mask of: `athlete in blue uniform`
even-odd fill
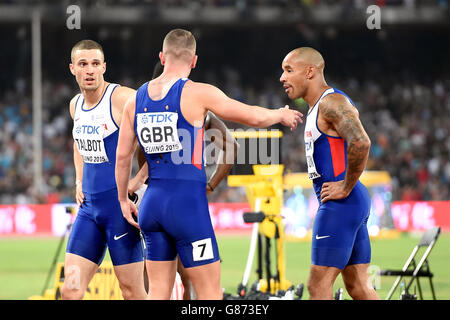
[[[225,124],[211,112],[208,111],[204,127],[205,131],[205,135],[210,141],[214,143],[215,150],[220,152],[214,171],[209,178],[206,188],[207,196],[211,193],[229,173],[234,163],[239,147],[239,145]],[[148,170],[146,156],[140,147],[137,151],[137,157],[140,170],[134,178],[129,181],[128,190],[132,198],[137,197],[137,201],[134,201],[138,210],[140,209],[137,203],[141,197],[142,189],[146,189],[148,182]],[[177,266],[177,271],[181,278],[184,287],[183,300],[188,300],[195,299],[196,295],[191,282],[181,262],[178,257]],[[158,60],[154,68],[152,79],[159,77],[163,72],[164,68]],[[144,279],[147,280],[147,288],[148,286],[148,281],[145,269]]]
[[[312,48],[304,47],[291,51],[282,62],[283,73],[280,79],[290,99],[303,98],[309,105],[304,137],[309,178],[313,181],[313,186],[320,204],[314,223],[311,256],[312,263],[308,284],[310,299],[331,299],[334,281],[341,272],[347,291],[353,299],[380,299],[369,282],[368,269],[371,257],[370,242],[367,229],[367,223],[370,207],[370,196],[365,186],[359,182],[359,178],[365,168],[370,148],[370,141],[359,119],[359,114],[352,101],[341,91],[327,85],[323,72],[325,63],[319,52]]]
[[[139,232],[128,223],[123,217],[117,195],[115,172],[116,151],[123,108],[124,104],[130,95],[134,94],[136,90],[106,82],[103,77],[106,67],[102,47],[96,42],[89,40],[82,40],[73,47],[70,68],[80,88],[81,93],[76,95],[70,102],[70,113],[74,121],[73,133],[74,143],[74,160],[76,175],[76,199],[79,209],[68,240],[65,261],[65,278],[61,293],[63,299],[82,299],[90,281],[101,263],[108,246],[115,273],[118,279],[124,299],[146,299],[143,276],[143,252]]]
[[[222,291],[220,283],[220,266],[218,249],[210,218],[206,194],[207,184],[203,158],[203,146],[204,124],[207,112],[211,111],[221,118],[257,127],[266,127],[280,122],[294,130],[301,119],[301,113],[285,107],[276,110],[247,105],[231,99],[216,87],[208,84],[193,82],[187,78],[198,60],[195,54],[196,43],[194,36],[188,31],[176,28],[166,35],[160,57],[164,70],[161,76],[142,85],[134,96],[126,102],[117,151],[116,172],[119,199],[124,217],[133,225],[140,228],[148,245],[147,250],[146,263],[149,280],[149,299],[169,299],[172,289],[176,272],[176,258],[178,254],[193,285],[198,299],[222,299]],[[134,221],[132,214],[136,214],[136,208],[127,196],[128,184],[131,168],[132,154],[137,140],[145,153],[149,169],[149,186],[140,205],[138,223]]]

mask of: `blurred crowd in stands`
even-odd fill
[[[432,52],[430,56],[438,60],[424,59],[414,64],[414,60],[402,60],[401,50],[396,56],[386,57],[379,63],[374,53],[371,68],[353,56],[354,50],[348,50],[349,56],[336,48],[332,55],[330,47],[323,46],[323,51],[327,65],[325,71],[328,84],[346,92],[356,104],[363,124],[372,142],[367,170],[386,170],[392,175],[392,200],[450,200],[450,69],[444,53],[439,56]],[[68,102],[79,91],[74,79],[69,73],[65,59],[57,77],[47,69],[52,59],[45,61],[43,77],[43,187],[33,189],[33,130],[30,74],[25,71],[18,72],[13,63],[0,65],[4,68],[10,67],[10,72],[3,72],[0,88],[0,204],[27,203],[74,202],[75,175],[73,161],[72,121],[69,114]],[[294,102],[288,101],[278,80],[281,73],[280,63],[283,56],[278,52],[274,57],[268,47],[266,55],[261,55],[259,64],[267,66],[255,74],[255,70],[244,70],[245,66],[252,68],[251,54],[245,56],[240,65],[235,66],[224,58],[221,64],[217,65],[217,57],[211,58],[211,53],[199,57],[200,66],[193,73],[191,79],[215,84],[231,97],[250,104],[275,107],[281,107],[288,103],[294,107]],[[282,159],[287,172],[304,172],[306,168],[303,140],[304,125],[300,125],[294,132],[285,131],[282,141]],[[112,59],[111,55],[122,53],[106,47],[105,53],[111,62],[105,78],[109,81],[123,84],[137,89],[151,74],[151,66],[139,78],[128,75],[115,75],[112,71],[119,58]],[[224,180],[208,199],[213,202],[234,202],[247,201],[241,188],[229,188]],[[299,100],[296,105],[306,115],[307,106]],[[270,69],[264,59],[274,62],[274,68]],[[199,50],[203,52],[214,48],[200,46]],[[208,174],[213,170],[213,164],[208,164]],[[230,52],[228,58],[236,62],[234,55]],[[437,38],[435,46],[439,47],[442,43]],[[342,46],[349,44],[341,37]],[[148,64],[152,66],[156,60],[152,59]],[[240,126],[226,122],[233,128]],[[23,51],[14,52],[18,57]],[[70,52],[70,46],[64,52]],[[281,37],[276,33],[273,37]]]
[[[187,7],[204,6],[227,7],[234,7],[239,8],[255,6],[299,7],[298,6],[308,7],[322,5],[344,5],[356,8],[367,7],[368,5],[375,4],[379,6],[402,6],[409,7],[437,5],[446,8],[448,4],[448,0],[337,0],[247,0],[103,0],[91,1],[87,0],[69,1],[61,1],[63,5],[72,4],[79,4],[87,6],[98,6],[96,7],[119,5],[152,5],[160,7]],[[0,4],[34,5],[35,4],[49,4],[54,5],[54,1],[48,0],[0,0]]]
[[[359,110],[361,119],[372,141],[370,157],[366,170],[388,170],[393,180],[393,200],[450,200],[450,120],[450,80],[436,80],[430,87],[416,81],[406,84],[392,83],[389,90],[383,91],[378,83],[360,83],[352,78],[336,86],[343,89],[353,99]],[[73,202],[74,180],[74,171],[72,154],[71,121],[68,111],[67,104],[74,92],[69,84],[44,82],[43,96],[44,100],[43,155],[44,189],[34,190],[32,186],[33,174],[33,161],[31,100],[20,90],[28,85],[22,80],[18,80],[16,91],[7,91],[0,101],[0,203]],[[306,171],[303,140],[303,124],[295,132],[286,131],[282,140],[283,160],[287,172],[302,172]],[[241,190],[227,187],[224,181],[211,196],[211,201],[220,202],[245,201],[245,197]],[[257,101],[250,102],[265,105],[272,101],[281,106],[284,96],[275,97],[269,92],[260,92],[252,95]],[[226,92],[232,96],[240,89],[230,87]],[[273,92],[280,92],[279,88],[273,88]]]

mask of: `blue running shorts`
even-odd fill
[[[118,200],[117,189],[94,194],[84,193],[85,199],[79,210],[71,231],[68,242],[66,252],[81,256],[99,265],[101,264],[107,247],[113,264],[115,266],[143,261],[143,250],[139,230],[128,223],[122,214],[120,204]]]
[[[331,200],[320,205],[314,222],[312,243],[311,260],[313,265],[336,267],[343,270],[347,265],[370,263],[371,257],[371,250],[370,241],[367,228],[367,222],[370,211],[370,196],[365,186],[358,181],[348,197],[340,200]]]
[[[151,179],[140,206],[138,221],[146,243],[147,252],[146,259],[154,261],[170,261],[175,259],[178,253],[185,268],[200,266],[214,262],[219,260],[219,254],[216,240],[210,217],[206,192],[206,182],[192,180],[170,179]]]

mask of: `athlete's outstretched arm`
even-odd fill
[[[135,102],[136,96],[134,93],[127,101],[124,108],[119,134],[118,144],[116,154],[116,166],[115,173],[118,192],[118,197],[124,218],[131,224],[139,229],[139,226],[133,218],[133,214],[137,215],[137,210],[135,206],[128,198],[128,182],[130,177],[132,164],[132,159],[137,142],[134,130],[134,124]]]
[[[247,125],[252,127],[265,128],[275,124],[280,123],[291,128],[292,131],[297,127],[297,123],[302,121],[303,114],[296,110],[292,110],[287,106],[283,108],[275,109],[270,109],[257,106],[248,105],[228,97],[225,93],[216,87],[205,83],[194,83],[194,89],[202,104],[206,109],[212,112],[221,118],[231,121]]]
[[[215,171],[211,176],[208,183],[207,192],[208,194],[213,191],[228,174],[232,167],[238,151],[239,145],[225,124],[211,112],[208,112],[205,125],[206,132],[211,134],[211,140],[217,147],[221,149],[221,153]]]
[[[332,199],[340,199],[348,196],[357,182],[363,171],[367,163],[371,143],[369,138],[361,123],[357,109],[344,96],[337,94],[331,94],[323,99],[319,106],[321,114],[326,121],[330,124],[347,143],[347,167],[344,181],[332,182],[325,182],[322,187],[321,199],[322,203]]]

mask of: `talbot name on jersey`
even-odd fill
[[[98,135],[100,134],[99,130],[100,126],[85,125],[81,125],[76,127],[76,133],[81,134],[86,134],[91,135],[93,134]]]
[[[76,138],[75,140],[77,144],[79,151],[95,151],[93,152],[103,151],[102,148],[102,140],[81,139],[78,139]]]

